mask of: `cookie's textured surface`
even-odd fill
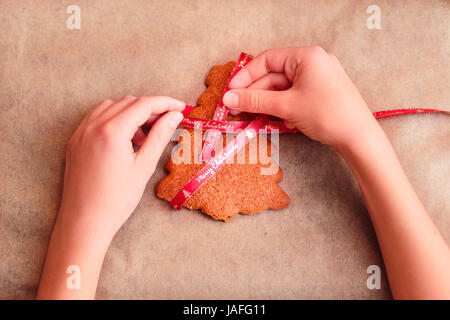
[[[189,199],[185,202],[184,206],[190,209],[199,209],[217,220],[227,221],[238,214],[254,214],[269,209],[279,210],[287,206],[290,200],[286,193],[277,184],[282,178],[281,168],[269,157],[275,150],[264,136],[259,135],[235,156],[233,163],[229,163],[204,185]],[[193,162],[198,158],[201,148],[201,143],[194,144],[194,129],[186,129],[185,133],[180,140],[183,148],[178,155],[185,160],[180,163],[170,158],[166,165],[166,170],[170,172],[168,176],[161,180],[156,187],[157,196],[168,201],[172,200],[175,195],[205,164]],[[207,88],[198,99],[197,103],[199,107],[191,111],[189,115],[200,118],[212,119],[217,105],[227,81],[236,62],[230,62],[224,65],[214,66],[211,70],[205,81]],[[237,116],[228,116],[226,120],[250,120],[254,118],[254,114],[243,113]],[[223,146],[231,139],[222,134],[222,144]],[[201,135],[200,130],[196,134]],[[190,142],[190,154],[188,154],[189,148]],[[262,174],[268,172],[272,174]]]

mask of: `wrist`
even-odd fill
[[[386,136],[384,132],[375,119],[373,118],[365,123],[361,123],[355,132],[351,134],[342,142],[332,146],[334,150],[340,154],[347,162],[352,162],[355,158],[359,158],[363,155],[367,155],[371,153],[376,149],[375,147],[383,143],[383,141],[388,141]]]
[[[114,236],[115,232],[108,222],[100,222],[93,218],[95,217],[92,211],[85,211],[74,209],[68,209],[62,207],[59,212],[55,226],[54,232],[60,233],[64,235],[64,241],[79,246],[99,251],[106,251]]]

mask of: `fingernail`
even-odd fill
[[[238,102],[239,98],[237,94],[230,91],[224,95],[223,100],[224,105],[228,107],[229,108],[237,108],[238,106]]]
[[[175,127],[179,125],[179,124],[183,119],[183,114],[180,112],[175,112],[172,116],[172,120],[171,118],[172,123],[174,126]]]

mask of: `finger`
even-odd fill
[[[142,126],[138,128],[132,139],[132,142],[136,145],[142,145],[145,140],[146,136]],[[150,126],[159,119],[162,115],[160,114],[152,114],[149,118],[145,123],[144,125],[148,125]]]
[[[259,79],[257,80],[251,84],[248,88],[251,89],[277,90],[285,90],[291,87],[291,83],[284,74],[285,73],[270,73]]]
[[[289,121],[285,120],[283,121],[285,126],[285,127],[289,129],[293,129],[295,128],[295,124]]]
[[[161,117],[161,114],[152,114],[149,118],[145,123],[145,124],[149,124],[150,125],[155,122],[155,121]]]
[[[134,135],[132,139],[132,143],[136,145],[142,145],[144,143],[146,136],[144,132],[143,131],[142,127],[139,127],[135,134]]]
[[[153,172],[159,159],[175,130],[184,117],[180,111],[170,111],[157,120],[148,134],[143,144],[137,153],[136,160],[141,163],[152,172]]]
[[[270,73],[284,73],[289,81],[292,83],[297,69],[304,57],[307,57],[316,51],[325,51],[317,46],[311,47],[283,48],[268,49],[256,57],[240,71],[236,75],[229,83],[229,89],[245,88],[262,77]]]
[[[147,125],[151,125],[163,115],[161,114],[153,114],[153,110],[152,112],[152,116],[151,114],[149,118],[145,123]],[[180,111],[178,110],[167,110],[170,111]]]
[[[281,73],[285,73],[289,80],[292,79],[288,76],[293,73],[291,64],[288,64],[287,61],[298,57],[300,52],[299,48],[278,48],[276,49],[270,49],[265,51],[257,56],[239,72],[235,76],[230,82],[229,85],[230,89],[239,88],[245,88],[254,82],[271,72]]]
[[[243,111],[236,109],[230,109],[229,112],[230,115],[235,116],[241,113]]]
[[[150,125],[154,122],[161,117],[161,114],[152,114],[146,123],[146,124],[150,124]],[[178,109],[176,110],[182,111],[184,113],[183,111],[187,108],[189,107],[185,105],[184,105],[182,110]],[[183,102],[182,102],[183,104],[185,103]],[[171,111],[170,109],[169,111]]]
[[[145,140],[146,136],[147,136],[145,132],[149,132],[148,131],[149,126],[151,126],[163,115],[159,114],[152,114],[149,118],[145,123],[144,125],[138,128],[138,129],[133,137],[132,142],[137,145],[142,145]],[[148,126],[146,131],[143,130],[143,126]]]
[[[104,122],[114,117],[115,115],[128,106],[132,103],[136,101],[136,97],[129,95],[123,97],[119,100],[107,108],[97,116],[97,120]]]
[[[335,66],[339,69],[343,70],[343,67],[340,62],[338,58],[333,54],[329,54],[330,57]]]
[[[80,124],[77,130],[81,130],[85,128],[88,123],[96,119],[97,116],[114,103],[114,101],[107,99],[105,100],[104,100],[99,104],[91,111],[87,114]]]
[[[253,113],[263,113],[273,115],[282,118],[288,118],[288,110],[286,102],[284,104],[286,91],[257,90],[251,89],[236,89],[227,92],[224,96],[223,101],[228,108]]]
[[[105,99],[107,100],[104,100],[99,104],[89,113],[87,117],[89,122],[90,121],[95,120],[102,112],[108,108],[115,102],[109,99]]]
[[[185,103],[170,97],[157,96],[153,97],[141,97],[118,114],[111,121],[115,123],[118,129],[121,130],[131,139],[139,127],[141,126],[149,120],[153,114],[161,114],[168,111],[180,111],[184,109]]]

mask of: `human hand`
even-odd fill
[[[270,49],[259,55],[238,73],[231,81],[229,85],[231,90],[226,93],[223,100],[224,104],[229,107],[231,114],[236,114],[242,111],[271,114],[284,120],[286,126],[290,128],[295,127],[311,138],[334,147],[338,147],[349,143],[364,132],[378,126],[365,102],[335,56],[329,54],[319,47],[300,47],[294,48]]]
[[[116,102],[106,100],[99,104],[82,122],[71,138],[67,147],[66,164],[62,202],[49,245],[46,260],[37,295],[37,299],[94,299],[102,264],[107,249],[114,235],[135,209],[165,147],[174,131],[183,118],[181,112],[186,104],[172,98],[164,97],[144,97],[138,98],[127,96]],[[143,132],[141,126],[146,123],[154,124],[146,137]],[[142,145],[138,151],[134,152],[131,140]],[[68,282],[71,278],[73,282],[70,288]],[[68,272],[74,274],[68,278]]]
[[[83,224],[83,228],[99,228],[109,236],[113,236],[135,209],[142,195],[148,181],[155,169],[160,156],[183,117],[180,112],[185,107],[184,103],[169,97],[146,97],[136,98],[129,95],[116,102],[106,100],[99,104],[82,122],[70,140],[67,148],[66,167],[62,202],[60,212],[64,220]],[[141,127],[145,123],[154,123],[146,138],[143,133]],[[138,151],[134,152],[132,144],[132,140],[142,145]]]

